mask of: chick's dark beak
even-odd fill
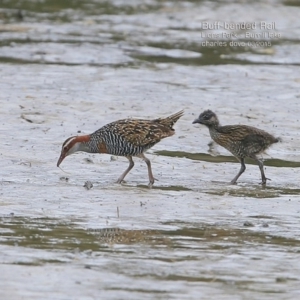
[[[198,118],[194,120],[192,124],[196,124],[197,123],[201,124],[200,119]]]

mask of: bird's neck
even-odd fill
[[[207,126],[209,130],[211,138],[214,140],[219,134],[219,130],[220,126],[219,123],[212,123],[214,124],[209,124],[211,125]]]
[[[214,131],[218,131],[218,130],[220,127],[219,123],[216,122],[208,125],[207,126],[210,131],[213,130]]]
[[[81,151],[90,153],[94,153],[93,152],[90,146],[91,140],[90,135],[83,135],[81,136],[77,136],[75,140],[77,149],[75,150],[77,151]]]

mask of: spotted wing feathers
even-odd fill
[[[180,111],[166,118],[162,118],[156,119],[152,122],[156,122],[163,125],[171,130],[175,130],[171,127],[173,127],[176,122],[177,122],[179,118],[183,116],[184,112],[183,110]]]
[[[275,143],[279,141],[279,139],[270,134],[265,131],[251,126],[243,125],[229,125],[225,126],[220,126],[218,129],[219,132],[225,135],[231,136],[236,141],[242,141],[257,142],[261,143],[263,141],[266,143],[271,144]]]
[[[150,144],[153,145],[157,143],[162,139],[171,136],[175,133],[173,126],[179,118],[183,115],[183,110],[177,113],[166,118],[162,118],[153,120],[133,119],[129,119],[121,120],[109,124],[113,133],[117,135],[121,136],[128,142],[136,146],[142,147],[146,147]]]

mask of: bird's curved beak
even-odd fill
[[[66,156],[65,153],[62,152],[59,158],[57,163],[57,167],[59,167],[59,166]]]
[[[195,119],[192,123],[192,124],[196,124],[197,123],[201,124],[201,122],[199,118]]]

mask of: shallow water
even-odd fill
[[[57,1],[53,0],[35,1],[2,1],[0,12],[0,139],[1,175],[0,184],[0,299],[11,299],[298,299],[300,274],[299,177],[300,156],[299,55],[300,22],[297,1],[258,1],[252,4],[241,1],[129,1]],[[126,158],[81,153],[66,158],[59,169],[56,165],[63,141],[69,136],[92,132],[108,122],[127,117],[153,118],[165,116],[183,109],[186,114],[175,124],[176,134],[154,146],[146,155],[151,159],[154,176],[157,180],[149,190],[146,165],[139,158],[122,186],[114,182],[129,164]],[[239,170],[239,163],[224,148],[207,146],[211,140],[207,129],[191,122],[206,108],[214,109],[223,124],[244,124],[259,127],[281,138],[283,142],[273,145],[264,155],[266,176],[271,179],[265,187],[261,186],[259,168],[251,160],[247,161],[247,169],[235,185],[228,184]],[[275,29],[262,30],[259,26],[254,30],[203,29],[203,21],[212,24],[216,21],[237,24],[241,22],[275,22]],[[236,37],[209,38],[209,35],[236,33]],[[226,46],[205,45],[222,40]],[[246,32],[258,35],[253,38],[246,38]],[[259,47],[267,42],[270,46]]]

